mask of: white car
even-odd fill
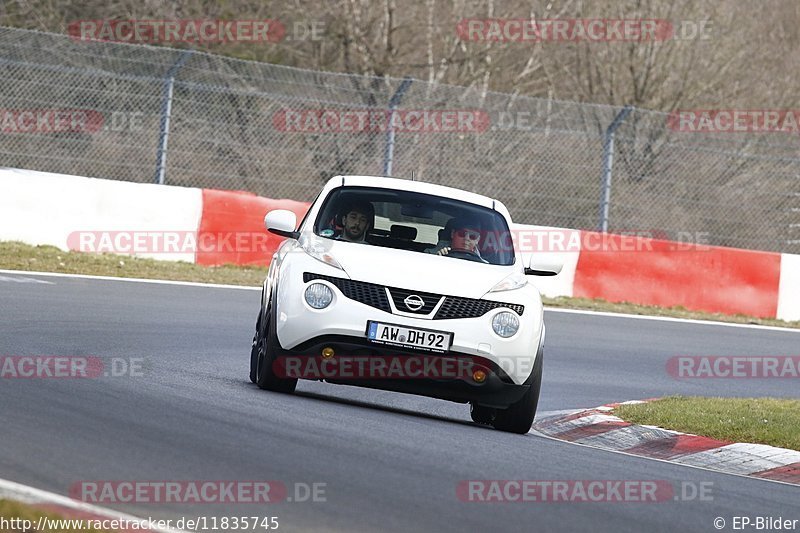
[[[291,393],[301,378],[415,394],[470,404],[472,420],[506,431],[527,434],[533,421],[540,392],[545,331],[541,296],[525,275],[557,275],[562,266],[542,254],[526,262],[514,249],[509,212],[500,201],[461,190],[412,180],[365,176],[337,176],[328,181],[298,226],[293,212],[279,209],[266,214],[265,225],[269,231],[287,238],[274,254],[264,285],[251,355],[250,379],[262,389]]]

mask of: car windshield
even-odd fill
[[[438,255],[448,259],[459,259],[497,265],[510,265],[514,263],[513,247],[510,243],[510,232],[505,219],[500,213],[485,207],[449,198],[416,192],[381,188],[359,187],[340,187],[331,192],[320,211],[314,226],[314,233],[321,237],[362,243],[367,245],[392,248]]]

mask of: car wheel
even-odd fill
[[[505,409],[498,409],[492,424],[494,428],[498,430],[520,434],[526,434],[531,428],[537,409],[541,386],[542,376],[542,366],[543,352],[540,351],[535,362],[533,371],[526,382],[530,387],[520,400]]]
[[[472,419],[475,423],[482,424],[491,425],[495,414],[495,409],[486,406],[475,404],[470,404],[470,414]]]
[[[259,338],[258,333],[261,329],[261,320],[262,314],[260,310],[256,325],[256,332],[254,335],[251,348],[250,361],[250,371],[249,376],[252,383],[257,383],[258,361],[258,340]]]
[[[275,375],[273,366],[276,356],[277,337],[274,325],[273,314],[271,310],[274,306],[274,300],[263,316],[262,325],[257,331],[255,343],[256,357],[256,383],[260,389],[291,394],[296,389],[297,379],[282,379]]]

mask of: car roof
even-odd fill
[[[500,202],[486,196],[455,188],[419,181],[377,176],[351,175],[339,175],[330,179],[326,185],[325,189],[342,186],[365,186],[410,191],[423,193],[455,199],[479,205],[497,210],[509,218],[507,208]]]

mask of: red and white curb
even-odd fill
[[[151,525],[148,520],[112,510],[82,502],[57,494],[38,489],[0,478],[0,499],[5,499],[29,505],[39,511],[55,514],[66,520],[102,521],[107,520],[114,520],[130,523],[135,522],[145,525]],[[154,527],[121,528],[121,531],[129,531],[167,533],[184,533],[179,530]]]
[[[550,437],[575,443],[683,464],[728,473],[748,476],[800,485],[800,452],[761,444],[732,443],[705,437],[667,430],[652,426],[634,425],[610,414],[615,407],[625,404],[645,403],[642,400],[610,404],[595,408],[567,414],[559,414],[538,419],[532,429]]]

